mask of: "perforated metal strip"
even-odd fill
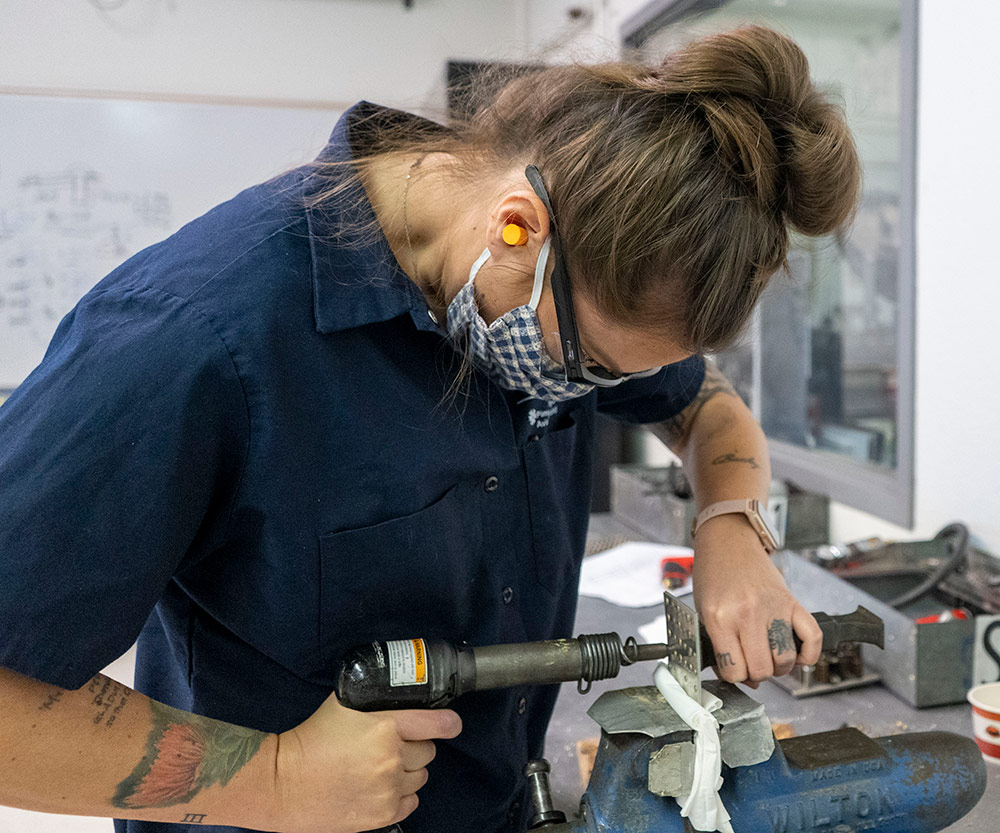
[[[699,637],[699,619],[696,611],[668,592],[664,592],[664,606],[666,621],[669,669],[687,694],[701,703],[701,645]]]

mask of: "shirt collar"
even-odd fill
[[[420,117],[363,101],[346,111],[336,125],[328,143],[307,175],[304,194],[308,198],[325,188],[351,179],[340,194],[306,210],[310,239],[316,331],[328,333],[388,320],[409,312],[418,330],[437,330],[423,295],[401,268],[380,228],[363,186],[351,167],[323,170],[322,162],[346,162],[356,157],[358,149],[363,148],[371,130],[381,125],[409,122],[422,126],[435,125]]]

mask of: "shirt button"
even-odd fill
[[[527,704],[526,699],[523,697],[518,700],[518,714],[522,715],[526,712]]]
[[[529,442],[536,442],[540,439],[540,435],[537,434],[533,434],[528,437]]]
[[[484,484],[484,488],[486,492],[493,492],[498,488],[499,484],[499,478],[495,476],[491,476],[486,479]]]
[[[502,594],[503,603],[508,604],[512,601],[514,593],[512,588],[508,586],[503,589]]]

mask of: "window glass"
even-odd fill
[[[695,37],[754,21],[790,35],[806,52],[815,82],[844,105],[864,165],[864,195],[852,228],[845,234],[816,240],[796,239],[789,257],[790,275],[775,275],[761,305],[759,318],[746,343],[719,357],[723,368],[757,412],[770,439],[854,461],[865,467],[891,473],[898,465],[898,354],[901,144],[900,139],[900,12],[897,0],[733,0],[708,13],[685,17],[652,32],[639,48],[645,60],[656,60]]]

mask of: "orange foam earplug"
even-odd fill
[[[526,245],[528,239],[528,232],[522,227],[513,223],[509,223],[504,228],[502,234],[504,242],[512,246]]]

